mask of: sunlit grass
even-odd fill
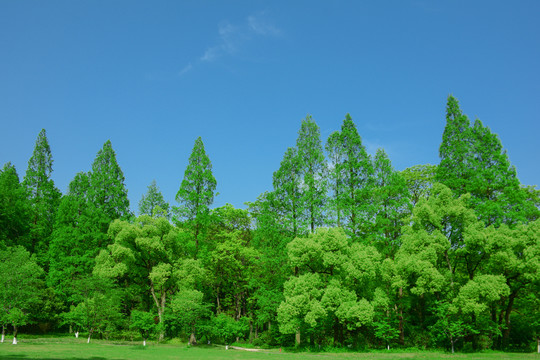
[[[21,338],[18,345],[11,345],[11,338],[6,338],[6,342],[0,344],[0,359],[67,359],[71,360],[84,359],[106,360],[137,359],[250,359],[349,359],[464,359],[536,359],[540,358],[537,354],[524,354],[493,352],[489,352],[465,354],[459,353],[453,355],[441,352],[424,351],[408,352],[403,350],[375,351],[362,353],[344,352],[340,353],[318,352],[317,353],[280,351],[279,349],[261,350],[256,352],[232,349],[227,350],[222,346],[205,346],[189,347],[185,344],[158,344],[151,342],[145,348],[138,342],[93,340],[88,345],[85,338],[48,337],[46,338]]]

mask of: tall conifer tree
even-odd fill
[[[124,175],[117,161],[115,152],[112,147],[111,141],[107,140],[104,144],[102,149],[99,150],[92,165],[92,170],[90,174],[90,200],[97,207],[101,209],[108,219],[108,223],[104,224],[105,232],[109,222],[115,219],[128,217],[130,215],[128,198]]]
[[[320,137],[320,129],[309,114],[302,122],[298,135],[296,144],[303,182],[301,203],[304,213],[304,219],[313,234],[315,227],[324,225],[325,209],[327,198],[327,166],[322,144]]]
[[[196,140],[191,154],[189,158],[189,162],[184,174],[184,178],[176,195],[176,200],[182,205],[175,209],[179,219],[187,220],[194,232],[195,248],[196,253],[198,252],[200,235],[205,229],[209,212],[209,208],[214,199],[217,182],[212,173],[212,165],[206,153],[202,139],[199,136]]]
[[[469,118],[461,112],[458,102],[453,96],[448,96],[446,115],[447,121],[439,151],[441,161],[437,169],[435,180],[449,187],[457,196],[467,193],[472,195],[471,202],[474,206],[479,217],[488,225],[493,224],[497,226],[503,223],[513,224],[526,221],[533,220],[539,216],[536,200],[531,198],[528,190],[521,187],[515,169],[511,164],[498,136],[494,134],[477,119],[471,128]]]
[[[23,183],[27,190],[32,209],[31,221],[30,238],[27,248],[31,253],[35,253],[38,259],[39,264],[46,267],[49,237],[52,233],[55,214],[60,200],[61,193],[55,186],[51,176],[53,169],[53,163],[51,151],[47,138],[45,129],[42,129],[37,138],[35,147],[32,155],[28,162],[28,166]]]
[[[301,192],[301,166],[298,155],[297,149],[295,148],[288,148],[281,162],[280,167],[273,175],[273,183],[274,191],[271,197],[276,205],[276,209],[280,212],[280,219],[283,223],[284,228],[289,230],[294,238],[300,233],[304,231],[301,220],[302,213]]]
[[[147,215],[156,217],[160,216],[164,216],[169,218],[169,203],[166,202],[154,179],[148,187],[147,193],[143,195],[139,203],[139,215]],[[161,211],[155,212],[156,205],[160,207]]]
[[[0,171],[0,249],[3,243],[8,246],[19,245],[25,245],[25,241],[27,237],[29,229],[30,207],[26,194],[25,188],[20,184],[19,177],[14,166],[8,161]]]
[[[345,229],[354,237],[367,234],[369,226],[366,225],[372,220],[373,208],[371,198],[371,188],[373,184],[373,166],[370,157],[366,151],[356,127],[350,115],[348,113],[343,122],[341,129],[340,143],[343,160],[338,166],[340,176],[342,176],[342,189],[337,200],[343,210]]]

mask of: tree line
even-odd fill
[[[273,188],[239,210],[230,205],[212,208],[217,183],[201,137],[196,140],[173,206],[167,203],[154,180],[138,204],[138,217],[130,209],[125,181],[110,140],[99,150],[89,172],[76,174],[64,195],[56,188],[51,177],[53,161],[45,130],[40,132],[22,182],[12,164],[7,162],[0,172],[0,314],[2,337],[10,330],[15,344],[18,331],[84,333],[89,343],[93,336],[145,340],[184,337],[189,343],[242,341],[261,346],[348,346],[356,349],[402,347],[468,349],[531,350],[540,333],[540,219],[540,192],[534,187],[521,184],[497,135],[476,119],[472,125],[454,97],[448,96],[439,165],[418,165],[396,172],[383,148],[369,156],[351,116],[347,114],[339,130],[332,133],[323,145],[319,128],[310,115],[302,120],[296,144],[287,149],[278,169],[273,173]]]

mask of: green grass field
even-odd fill
[[[279,349],[256,351],[258,352],[231,349],[227,350],[220,346],[208,346],[188,347],[184,344],[178,345],[149,343],[145,348],[138,343],[124,342],[116,342],[93,340],[89,345],[83,337],[78,339],[61,337],[62,338],[50,338],[20,339],[18,345],[12,345],[10,339],[0,345],[0,359],[44,359],[67,359],[71,360],[86,359],[104,360],[139,359],[143,360],[148,359],[164,360],[169,359],[260,359],[286,359],[290,360],[301,359],[409,359],[540,359],[539,354],[525,354],[493,352],[465,354],[450,354],[439,352],[429,352],[383,351],[364,353],[356,353],[350,352],[338,353],[280,352]]]

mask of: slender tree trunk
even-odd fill
[[[403,308],[402,299],[403,293],[403,289],[401,286],[399,289],[399,316],[398,314],[399,322],[399,341],[401,345],[404,345],[404,325]]]
[[[197,345],[197,341],[195,333],[195,329],[193,325],[192,330],[192,331],[190,335],[189,341],[189,345]]]
[[[14,330],[13,335],[13,344],[16,345],[18,343],[17,340],[18,328],[17,326],[13,326]]]
[[[454,340],[451,336],[451,349],[453,355],[454,353]]]
[[[163,292],[160,299],[157,298],[154,287],[153,283],[151,283],[150,290],[156,306],[158,311],[159,324],[162,325],[163,323],[163,315],[165,304],[166,296],[166,292]],[[164,336],[164,332],[163,327],[161,327],[159,335],[159,341],[163,340]]]
[[[301,334],[299,328],[296,333],[295,342],[296,340],[296,346],[299,346],[301,343]]]
[[[2,325],[2,329],[1,340],[0,342],[3,343],[4,343],[5,337],[5,325]]]
[[[146,338],[144,338],[143,341],[143,346],[146,346]]]
[[[90,343],[90,340],[93,332],[93,328],[92,327],[89,331],[89,333],[87,343]]]
[[[513,308],[513,304],[515,299],[517,295],[518,290],[516,290],[510,294],[508,304],[505,313],[505,318],[504,316],[505,324],[505,328],[503,332],[503,348],[507,347],[509,343],[510,331],[510,322],[511,324],[510,317]]]
[[[78,340],[79,335],[79,331],[76,331],[75,334],[75,336]]]

